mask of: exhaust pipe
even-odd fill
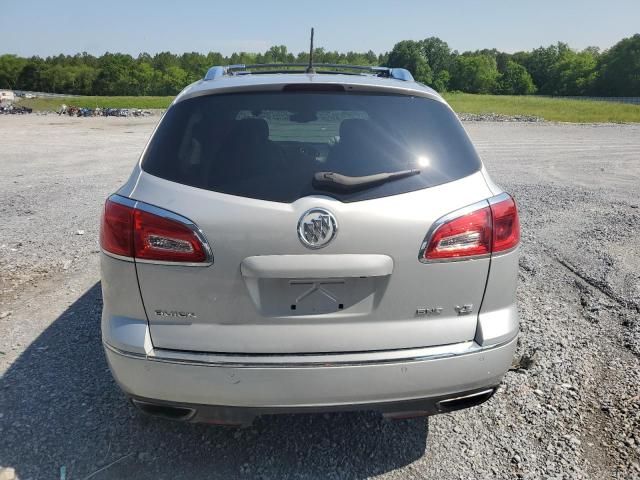
[[[438,401],[436,405],[439,411],[444,413],[471,407],[479,405],[490,399],[496,391],[496,388],[489,389],[458,397],[450,398],[444,400]]]
[[[132,403],[140,410],[146,414],[170,420],[183,421],[187,421],[193,418],[196,414],[196,410],[192,408],[158,404],[151,403],[134,399],[132,399]]]

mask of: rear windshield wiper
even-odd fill
[[[314,185],[320,188],[324,188],[340,190],[356,190],[411,176],[417,175],[421,172],[418,168],[399,171],[362,176],[350,176],[344,175],[334,172],[317,172],[314,176]]]

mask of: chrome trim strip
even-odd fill
[[[489,205],[493,205],[512,198],[508,193],[504,192],[501,193],[488,199]]]
[[[456,401],[461,400],[470,399],[484,395],[494,392],[495,388],[492,388],[484,390],[470,394],[454,397],[442,399],[436,403],[440,406],[445,406]]]
[[[114,193],[107,198],[107,200],[132,208],[135,208],[136,202],[136,200],[131,199],[127,197],[117,194]]]
[[[102,253],[110,257],[118,260],[125,261],[132,263],[136,262],[135,261],[133,257],[124,256],[112,253],[102,248],[101,249]]]
[[[520,247],[520,243],[517,244],[517,245],[509,249],[500,251],[492,253],[492,258],[498,258],[505,255],[513,252],[518,250]]]
[[[182,224],[192,230],[204,248],[206,257],[205,262],[178,262],[151,260],[137,258],[128,260],[146,264],[197,267],[208,267],[214,263],[213,253],[204,233],[194,222],[189,219],[178,214],[150,204],[125,197],[118,194],[112,194],[108,199],[112,201],[129,207],[138,209]],[[121,257],[105,252],[106,254],[125,261],[128,257]]]
[[[125,351],[103,342],[105,348],[115,353],[132,359],[184,365],[227,368],[313,368],[377,365],[399,363],[410,363],[442,359],[488,351],[505,346],[517,338],[517,333],[513,338],[500,343],[484,347],[472,341],[455,344],[414,349],[350,354],[331,354],[320,355],[316,354],[278,355],[226,355],[175,351],[160,349],[153,349],[150,353],[146,354]],[[377,354],[382,358],[371,358]]]

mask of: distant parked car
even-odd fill
[[[510,366],[518,332],[518,317],[514,295],[518,268],[519,222],[515,200],[492,182],[456,115],[438,93],[413,80],[407,70],[379,68],[315,65],[311,70],[297,69],[270,73],[261,66],[213,67],[204,79],[185,88],[165,114],[128,181],[106,201],[101,225],[103,310],[101,334],[113,377],[137,407],[148,413],[175,419],[245,425],[261,414],[343,410],[376,410],[390,417],[428,415],[478,405],[491,397]]]
[[[0,102],[14,102],[15,100],[15,95],[13,91],[11,90],[0,90]]]

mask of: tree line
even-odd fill
[[[451,49],[445,41],[433,36],[420,41],[407,40],[397,43],[390,52],[377,55],[373,51],[341,53],[320,48],[314,49],[314,62],[401,67],[409,69],[417,80],[440,91],[521,95],[537,94],[563,96],[597,95],[602,96],[640,96],[640,33],[622,40],[608,50],[591,47],[578,51],[561,42],[527,51],[507,53],[492,49],[462,52]],[[282,45],[272,47],[264,53],[234,53],[227,57],[217,52],[175,54],[165,51],[154,55],[143,53],[136,57],[120,53],[106,53],[99,57],[84,53],[43,58],[36,56],[25,58],[10,54],[0,55],[0,88],[85,95],[176,95],[184,86],[201,78],[211,65],[308,62],[308,53],[292,54]]]

